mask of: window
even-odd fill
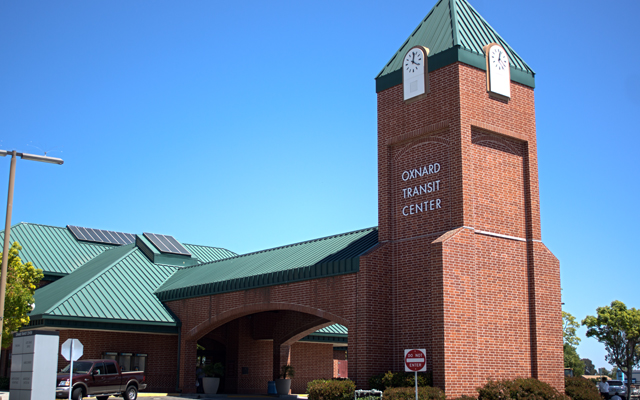
[[[109,374],[117,374],[117,370],[115,364],[112,362],[107,362],[106,364],[105,362],[106,369],[106,373]]]
[[[105,367],[103,363],[95,363],[93,370],[93,374],[96,375],[103,375],[107,372],[105,372]]]

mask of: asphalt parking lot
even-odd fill
[[[207,399],[230,400],[286,400],[307,399],[307,395],[290,395],[286,396],[268,395],[229,395],[219,394],[215,395],[195,394],[187,394],[177,395],[158,393],[146,393],[140,392],[138,398],[142,400],[173,400],[196,399]]]

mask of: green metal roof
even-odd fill
[[[12,226],[10,236],[11,242],[17,241],[23,248],[20,253],[20,258],[25,262],[32,262],[35,267],[43,270],[45,275],[63,276],[71,272],[105,251],[116,246],[77,241],[70,231],[66,228],[27,223],[22,223]],[[0,231],[0,240],[4,240],[4,231]]]
[[[153,293],[158,287],[176,271],[179,267],[152,262],[135,244],[121,246],[110,246],[67,275],[35,292],[35,308],[30,314],[32,328],[44,327],[59,328],[123,330],[143,332],[175,333],[179,322]],[[78,242],[66,228],[46,227],[29,237],[23,248],[39,254],[59,253],[55,246],[60,241],[54,242],[42,240],[51,236],[51,231],[64,238],[71,237],[72,242],[64,242],[64,249],[73,249],[77,246],[87,246],[86,242]],[[224,249],[194,245],[186,245],[189,251],[200,259],[209,262],[236,255],[237,254]],[[24,230],[24,226],[12,228],[11,236]],[[41,227],[33,224],[20,224],[23,225]]]
[[[118,247],[117,245],[101,244],[82,241],[78,241],[66,227],[49,226],[22,222],[11,227],[11,242],[17,241],[23,248],[20,253],[21,259],[25,262],[32,262],[36,268],[42,269],[45,275],[45,279],[64,276],[72,272],[106,250]],[[238,254],[222,248],[189,244],[183,244],[201,264],[235,256]],[[4,231],[0,231],[0,240],[4,240]]]
[[[272,249],[234,257],[211,263],[182,268],[155,291],[160,301],[167,301],[275,285],[329,276],[353,273],[359,271],[359,256],[378,243],[378,228],[370,228]]]
[[[35,326],[42,319],[54,320],[58,319],[82,321],[89,319],[94,321],[127,324],[144,324],[176,326],[177,322],[152,292],[158,287],[178,269],[177,267],[153,264],[134,244],[114,248],[96,257],[72,273],[40,289],[35,292],[35,309],[29,314]]]
[[[482,48],[489,43],[498,43],[503,47],[509,56],[511,68],[511,79],[531,87],[535,87],[534,71],[526,63],[466,0],[439,0],[438,2],[386,65],[376,78],[376,91],[379,92],[402,83],[402,60],[405,53],[415,45],[422,45],[430,49],[428,58],[429,72],[459,61],[484,70],[486,69],[484,53]]]
[[[334,324],[316,331],[314,334],[318,334],[339,335],[348,335],[348,328],[342,325],[338,324]]]
[[[321,329],[301,339],[300,341],[305,342],[326,343],[330,343],[335,344],[344,345],[348,343],[348,329],[344,326],[339,324],[335,324]]]
[[[226,258],[237,256],[238,254],[229,250],[222,248],[206,246],[182,243],[185,248],[195,257],[202,263],[206,263],[215,261]]]

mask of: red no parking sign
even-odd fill
[[[425,349],[405,349],[404,363],[406,372],[422,372],[426,371],[426,353]]]

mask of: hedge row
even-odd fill
[[[411,372],[393,372],[389,371],[386,373],[375,375],[369,378],[369,385],[372,389],[383,390],[388,388],[409,387],[415,387],[415,373]],[[425,373],[418,373],[418,386],[421,387],[432,386],[432,376],[430,372]]]
[[[560,393],[554,388],[548,384],[540,381],[534,378],[519,378],[512,380],[489,381],[482,387],[477,389],[479,395],[477,400],[518,400],[522,399],[541,400],[568,400],[565,395]]]
[[[353,398],[356,387],[353,381],[346,379],[334,379],[328,380],[324,379],[320,379],[309,382],[307,386],[308,400],[349,400]]]
[[[383,400],[415,400],[415,386],[413,387],[405,387],[389,388],[384,391],[383,396]],[[445,400],[446,396],[442,390],[438,388],[427,386],[418,387],[418,400]]]
[[[565,377],[565,394],[569,396],[573,400],[600,400],[601,398],[599,391],[596,386],[591,380],[580,377]]]
[[[593,383],[586,379],[579,377],[565,377],[565,395],[559,392],[551,386],[534,378],[521,378],[510,380],[489,381],[484,386],[477,389],[478,397],[462,396],[455,400],[601,400],[598,390]],[[372,387],[380,390],[384,389],[383,400],[415,400],[415,382],[412,374],[389,372],[372,377],[369,381]],[[330,380],[316,380],[308,383],[309,400],[348,400],[354,397],[355,385],[353,381],[346,379],[332,379]],[[429,376],[422,376],[423,380],[419,377],[418,400],[445,400],[446,396],[441,389],[423,385],[423,381],[431,381]]]

